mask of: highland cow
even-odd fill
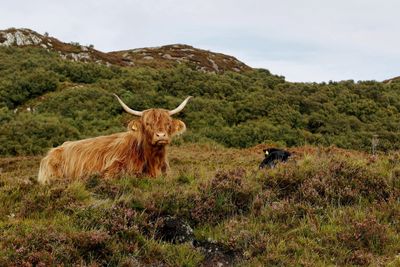
[[[175,135],[182,134],[186,129],[184,122],[170,117],[179,112],[184,108],[191,97],[187,97],[176,109],[170,111],[163,109],[149,109],[142,111],[137,111],[130,108],[116,95],[115,96],[125,111],[140,118],[129,122],[127,131],[106,136],[102,136],[76,141],[69,141],[62,144],[61,146],[51,149],[41,162],[38,177],[39,183],[47,183],[56,178],[78,179],[96,174],[100,174],[104,178],[112,178],[124,175],[146,175],[154,177],[167,172],[169,168],[167,157],[167,147],[171,140]]]

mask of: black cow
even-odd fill
[[[286,162],[291,155],[291,153],[287,151],[275,148],[270,148],[268,149],[264,149],[263,152],[265,153],[265,157],[264,159],[259,166],[259,169],[262,169],[266,167],[264,166],[268,166],[273,169],[278,161],[285,162]]]

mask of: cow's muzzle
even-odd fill
[[[163,132],[157,132],[159,133],[155,133],[153,139],[153,143],[156,145],[165,145],[169,144],[170,141],[167,134]]]

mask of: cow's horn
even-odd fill
[[[125,111],[130,114],[137,116],[142,116],[143,112],[141,111],[137,111],[130,108],[115,94],[113,94],[117,99]]]
[[[192,96],[189,96],[175,109],[168,112],[170,113],[168,114],[173,115],[181,111],[186,105],[189,99],[193,97]]]

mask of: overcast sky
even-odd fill
[[[15,0],[1,2],[0,21],[0,29],[19,27],[29,28],[42,34],[46,32],[64,42],[78,42],[84,45],[94,44],[95,48],[105,52],[119,50],[179,43],[191,45],[200,48],[232,55],[250,66],[269,69],[272,73],[285,76],[288,81],[316,82],[334,80],[382,80],[400,75],[400,0],[283,0],[279,1],[259,0],[141,0],[70,0],[66,1],[48,0]]]

